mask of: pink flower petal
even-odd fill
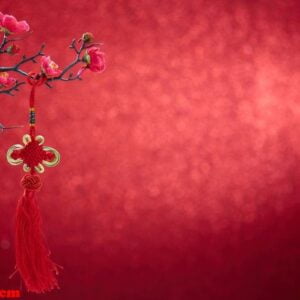
[[[41,59],[41,69],[43,73],[47,76],[51,77],[60,75],[60,74],[62,71],[58,69],[58,65],[51,60],[50,56],[43,56]]]
[[[27,22],[25,21],[21,21],[17,23],[17,27],[15,32],[17,33],[21,33],[29,31],[30,28]]]
[[[10,15],[4,15],[2,21],[2,26],[4,27],[11,32],[15,32],[15,31],[17,27],[17,21],[15,17]]]
[[[2,17],[0,14],[1,26],[5,28],[12,33],[21,33],[29,31],[29,29],[30,29],[28,24],[26,21],[22,21],[18,22],[14,16],[8,15],[3,15],[2,13]]]
[[[16,82],[16,79],[12,77],[11,78],[7,72],[0,72],[0,85],[4,86],[8,86]]]
[[[96,47],[92,47],[88,49],[87,52],[90,57],[90,63],[88,64],[88,68],[93,72],[103,72],[105,68],[105,60],[104,53],[100,51],[100,49]]]

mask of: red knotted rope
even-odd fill
[[[23,195],[18,203],[16,217],[16,267],[25,283],[27,290],[31,292],[40,293],[51,290],[58,287],[56,276],[58,273],[58,266],[50,258],[50,252],[47,247],[41,228],[41,218],[39,209],[37,204],[36,193],[41,188],[41,182],[40,178],[36,173],[34,166],[39,160],[45,158],[46,153],[42,152],[38,143],[35,139],[36,132],[35,119],[35,93],[36,87],[40,86],[46,81],[46,77],[39,74],[30,73],[27,80],[31,87],[29,102],[30,118],[30,133],[31,139],[30,146],[27,147],[27,163],[31,166],[30,174],[26,174],[21,181],[24,191]]]
[[[29,103],[29,110],[34,112],[35,110],[35,91],[36,87],[43,85],[47,79],[45,76],[31,72],[27,78],[27,82],[32,86],[30,94]],[[30,123],[30,135],[33,139],[35,136],[35,123]]]

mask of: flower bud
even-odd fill
[[[16,46],[18,45],[13,44],[9,46],[8,46],[6,50],[7,53],[11,55],[12,55],[16,54],[20,52],[20,47]]]
[[[11,33],[8,29],[2,26],[0,27],[0,31],[4,33],[6,36],[9,36]]]
[[[92,33],[88,32],[87,32],[82,35],[82,39],[85,43],[89,43],[93,41],[94,39],[94,35]]]
[[[91,62],[91,58],[89,54],[87,53],[85,53],[82,59],[83,61],[84,62],[89,65]]]

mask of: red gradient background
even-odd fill
[[[43,41],[47,43],[46,53],[62,66],[72,59],[72,52],[67,47],[71,39],[88,30],[105,43],[103,50],[107,53],[107,71],[101,75],[86,73],[82,82],[56,83],[53,91],[43,86],[38,92],[38,129],[46,138],[46,144],[59,149],[62,155],[61,166],[47,170],[43,176],[44,186],[39,195],[45,230],[53,260],[65,267],[59,278],[61,290],[44,295],[23,294],[23,299],[122,300],[293,300],[300,299],[300,167],[299,163],[300,97],[300,2],[296,0],[252,1],[158,0],[79,1],[75,0],[21,1],[1,1],[0,11],[28,20],[35,34],[20,44],[27,54],[35,52]],[[5,160],[6,148],[19,142],[25,129],[4,132],[0,137],[1,154],[0,249],[0,289],[20,288],[20,278],[6,279],[14,269],[13,218],[17,200],[21,192],[19,181],[23,173],[21,168],[9,166]],[[26,124],[29,87],[24,87],[15,97],[1,96],[0,121],[6,125]],[[1,65],[5,65],[5,57],[1,56]],[[38,67],[30,65],[27,70]]]

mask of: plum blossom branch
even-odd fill
[[[44,56],[45,54],[43,53],[44,47],[45,49],[45,44],[42,44],[42,45],[39,51],[35,54],[31,56],[27,57],[24,54],[21,60],[16,64],[14,66],[4,67],[0,67],[0,72],[7,72],[11,71],[16,72],[24,76],[28,77],[28,73],[21,69],[20,67],[26,63],[31,61],[32,62],[37,63],[36,58],[40,56]]]
[[[28,73],[21,69],[21,66],[30,61],[36,63],[36,58],[44,55],[43,51],[45,47],[44,43],[40,49],[37,53],[31,56],[27,57],[24,55],[20,61],[13,66],[8,66],[0,67],[0,73],[3,80],[3,74],[5,78],[6,77],[8,76],[7,72],[15,72],[27,77],[29,76]],[[11,96],[15,95],[12,93],[15,91],[19,91],[19,86],[20,86],[26,83],[24,82],[19,82],[12,78],[8,78],[10,79],[10,83],[14,83],[13,85],[9,84],[7,85],[2,82],[0,92],[0,94],[6,94]]]
[[[75,59],[68,65],[63,69],[59,76],[54,77],[47,80],[47,83],[58,80],[64,81],[81,80],[83,80],[82,79],[80,75],[82,74],[78,73],[74,76],[73,77],[73,73],[69,73],[69,76],[65,77],[63,76],[69,71],[76,65],[82,61],[81,55],[86,46],[84,41],[82,41],[80,46],[79,49],[77,48],[76,43],[76,39],[73,39],[69,47],[75,51],[76,55]]]
[[[63,69],[59,75],[48,79],[46,83],[49,87],[53,87],[49,83],[58,80],[65,81],[82,80],[81,74],[88,68],[95,72],[99,72],[104,70],[104,58],[102,55],[99,62],[98,54],[103,55],[103,53],[98,51],[97,55],[93,55],[93,65],[101,64],[101,66],[98,70],[90,68],[91,63],[91,58],[89,54],[89,49],[93,48],[98,50],[98,46],[103,45],[99,43],[92,43],[93,39],[93,35],[90,33],[85,33],[82,37],[78,42],[80,42],[79,49],[76,44],[76,39],[73,39],[69,47],[69,48],[73,49],[76,55],[73,61]],[[75,76],[71,71],[66,77],[65,75],[74,67],[80,63],[85,63],[85,66],[80,69]],[[87,52],[83,55],[82,55],[85,50]]]
[[[57,80],[66,81],[81,80],[82,73],[87,69],[89,69],[93,72],[102,72],[104,69],[104,54],[98,49],[99,43],[93,43],[94,35],[86,31],[79,40],[73,39],[69,47],[75,51],[75,58],[64,69],[60,70],[55,62],[51,60],[50,56],[46,56],[44,52],[45,44],[42,45],[38,52],[28,57],[23,55],[15,65],[9,66],[0,66],[0,94],[6,94],[12,96],[18,91],[20,86],[25,84],[26,82],[19,81],[10,75],[10,73],[16,73],[28,78],[38,78],[42,76],[47,86],[51,88],[52,87],[50,83]],[[28,24],[26,21],[19,21],[13,16],[4,14],[0,12],[0,33],[3,33],[0,43],[0,54],[14,55],[20,52],[20,48],[14,42],[22,40],[32,33]],[[39,71],[35,73],[31,72],[27,73],[23,68],[24,65],[29,62],[36,63],[39,56],[41,62]],[[0,133],[7,129],[19,128],[24,126],[12,126],[8,127],[0,124]],[[82,65],[79,71],[73,76],[72,69],[81,62]]]
[[[26,83],[24,82],[20,82],[16,81],[11,87],[3,89],[0,89],[0,94],[6,94],[12,96],[14,96],[13,92],[15,91],[19,91],[19,86],[23,85],[24,84]]]
[[[6,53],[6,50],[4,50],[5,45],[9,42],[7,38],[7,35],[8,34],[4,33],[2,41],[0,45],[0,52],[1,54]]]
[[[4,126],[4,125],[0,123],[0,132],[4,132],[2,131],[10,129],[21,128],[25,126],[21,125],[9,126]]]
[[[16,78],[10,76],[10,73],[17,73],[27,78],[40,77],[40,76],[44,77],[46,85],[50,88],[52,87],[51,83],[55,81],[67,81],[82,80],[81,76],[86,69],[88,69],[93,72],[102,72],[105,68],[104,53],[101,52],[99,46],[103,44],[93,42],[94,38],[93,34],[89,32],[85,32],[79,40],[73,39],[69,47],[75,51],[75,58],[67,66],[60,70],[58,66],[49,56],[46,56],[44,52],[45,44],[42,45],[38,52],[28,57],[24,55],[21,58],[15,65],[9,66],[0,66],[0,94],[5,94],[13,96],[15,92],[19,90],[19,87],[26,83],[18,81]],[[23,39],[32,33],[28,24],[26,21],[18,21],[14,16],[2,14],[0,11],[0,30],[3,34],[2,40],[0,43],[0,54],[6,54],[13,55],[19,53],[20,49],[14,42]],[[23,69],[23,65],[30,62],[37,63],[37,58],[40,58],[40,70],[36,72],[30,72],[28,73]],[[74,76],[72,69],[79,64],[81,64],[81,66]]]

